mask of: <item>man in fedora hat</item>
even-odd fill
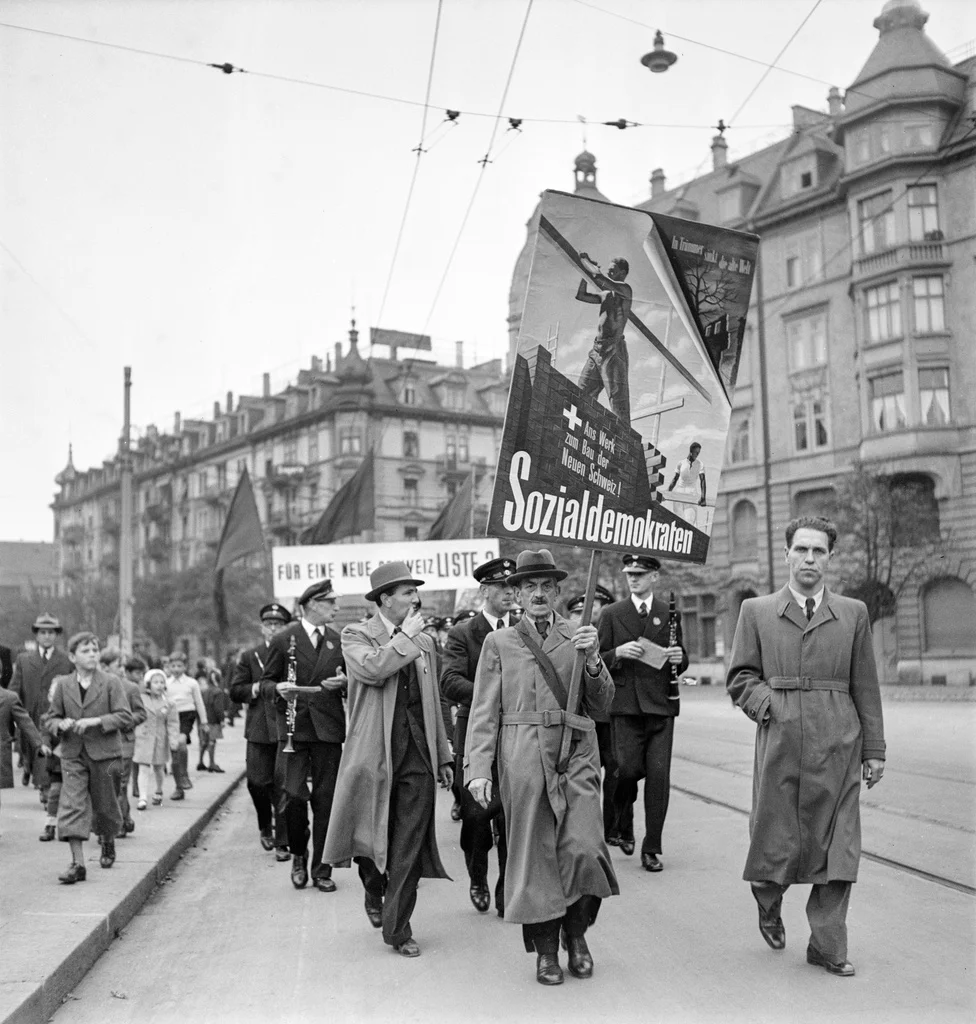
[[[568,575],[556,567],[549,550],[520,553],[510,577],[526,615],[515,628],[496,630],[485,638],[476,676],[465,747],[465,780],[473,797],[486,809],[492,797],[492,772],[497,762],[499,789],[506,822],[508,845],[504,906],[506,920],[521,924],[526,951],[537,953],[537,981],[548,986],[563,983],[558,957],[559,938],[569,953],[569,970],[576,978],[590,978],[594,967],[584,934],[596,918],[602,898],[619,893],[602,827],[599,760],[592,713],[607,710],[613,697],[613,682],[599,655],[597,631],[591,624],[574,628],[555,611],[560,581]],[[576,707],[566,706],[579,651],[586,656]],[[564,728],[573,730],[568,763],[558,763]]]
[[[342,633],[342,651],[347,665],[349,724],[325,855],[333,864],[355,859],[364,888],[366,914],[373,927],[382,927],[383,940],[405,958],[421,955],[410,925],[420,877],[448,877],[438,854],[434,820],[436,783],[450,789],[453,780],[452,761],[440,708],[434,642],[425,632],[417,589],[424,582],[415,578],[404,561],[384,563],[371,574],[367,598],[378,610],[368,621],[347,625]]]
[[[622,556],[622,567],[631,595],[605,608],[599,620],[600,651],[616,685],[611,712],[613,755],[617,765],[617,783],[613,799],[615,818],[608,841],[630,856],[635,850],[633,811],[640,779],[644,780],[645,832],[641,848],[641,865],[648,873],[661,871],[662,833],[669,802],[671,758],[675,717],[679,714],[679,701],[668,699],[673,665],[681,672],[687,668],[688,657],[683,647],[679,614],[675,644],[669,641],[669,602],[654,591],[659,581],[660,561],[644,552],[627,553]],[[665,649],[666,661],[657,669],[644,662],[643,639]]]
[[[56,677],[70,673],[75,669],[66,654],[54,645],[64,631],[58,619],[51,614],[40,614],[31,627],[36,643],[36,649],[16,655],[10,689],[18,696],[31,719],[43,734],[42,717],[48,709],[51,684]],[[42,804],[47,807],[51,779],[47,770],[47,760],[29,740],[26,735],[21,733],[21,751],[24,762],[24,784],[28,784],[32,775],[36,787],[40,790]],[[45,841],[54,840],[57,811],[55,806],[48,815],[40,838]]]
[[[247,788],[255,808],[261,846],[266,851],[276,850],[276,859],[283,862],[290,860],[284,817],[279,811],[280,792],[275,785],[275,765],[278,747],[277,718],[273,701],[266,699],[261,692],[260,684],[268,658],[270,641],[292,621],[291,613],[280,603],[272,601],[261,608],[259,613],[262,638],[261,643],[242,652],[234,667],[228,692],[232,700],[247,707],[245,722]]]
[[[456,778],[462,779],[465,741],[477,667],[485,639],[491,632],[511,626],[510,613],[515,601],[515,591],[509,579],[517,567],[514,560],[502,557],[488,561],[474,569],[473,576],[479,585],[484,604],[481,612],[457,622],[448,633],[440,682],[441,693],[457,705],[453,742]],[[504,885],[507,851],[500,797],[497,792],[497,772],[493,777],[495,792],[487,809],[476,802],[468,790],[461,786],[461,825],[460,841],[470,879],[469,894],[472,904],[482,914],[491,908],[487,874],[494,829],[498,830],[498,881],[495,888],[495,904],[499,916],[504,916]]]
[[[324,893],[335,892],[336,884],[332,879],[332,861],[323,855],[346,727],[342,694],[345,684],[339,634],[330,627],[338,610],[338,598],[329,579],[311,584],[298,599],[298,619],[276,634],[270,643],[261,685],[263,699],[274,702],[277,714],[276,732],[278,740],[276,774],[281,791],[279,814],[283,817],[292,859],[291,881],[296,890],[306,887],[310,876],[314,887]],[[312,843],[311,866],[308,861],[309,805],[312,811]],[[296,700],[294,722],[289,726],[287,708],[289,700]],[[320,687],[318,692],[310,694],[296,692],[295,687]],[[288,681],[290,664],[294,669],[294,682]],[[289,733],[294,751],[287,751]],[[289,654],[294,639],[294,661]]]

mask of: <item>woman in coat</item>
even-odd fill
[[[136,809],[142,811],[146,809],[151,775],[155,776],[156,785],[152,801],[154,806],[161,804],[163,796],[163,774],[170,752],[177,750],[180,738],[179,717],[175,704],[166,694],[166,675],[161,669],[153,669],[145,673],[143,703],[146,710],[146,720],[136,727],[133,763],[138,766],[140,798]]]

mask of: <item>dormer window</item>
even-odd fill
[[[721,223],[727,223],[739,219],[741,215],[742,197],[740,188],[737,187],[724,193],[719,196],[719,215]]]
[[[785,197],[794,196],[813,187],[816,183],[816,159],[815,154],[811,153],[802,158],[793,161],[783,167],[782,176],[783,193]]]
[[[413,382],[406,382],[403,386],[401,394],[401,403],[407,405],[416,405],[416,389]]]

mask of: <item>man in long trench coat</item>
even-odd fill
[[[449,790],[453,781],[452,759],[441,712],[434,641],[424,631],[416,588],[423,582],[413,579],[405,562],[389,562],[372,572],[366,600],[377,604],[377,613],[366,622],[347,625],[340,636],[348,683],[348,726],[323,859],[336,866],[355,858],[363,884],[367,916],[374,927],[382,927],[384,941],[406,958],[421,955],[410,925],[419,878],[448,878],[437,849],[434,820],[436,782]]]
[[[881,703],[867,610],[864,603],[827,592],[823,581],[838,534],[833,524],[816,516],[793,519],[786,531],[786,559],[790,575],[789,584],[776,594],[743,601],[733,645],[726,687],[734,703],[757,723],[749,849],[744,873],[759,907],[759,931],[773,950],[785,947],[785,931],[780,914],[783,894],[792,883],[813,885],[806,909],[811,932],[806,961],[839,976],[853,976],[855,967],[848,961],[846,914],[860,859],[859,789],[862,778],[871,789],[883,776],[885,751]]]
[[[505,919],[522,925],[526,951],[537,953],[537,981],[550,986],[563,982],[558,956],[560,937],[569,954],[569,971],[578,978],[590,978],[594,966],[584,934],[595,920],[602,898],[620,893],[603,834],[600,763],[594,723],[588,713],[608,710],[613,697],[613,682],[600,657],[596,626],[575,627],[554,611],[559,592],[557,583],[568,575],[555,566],[550,551],[522,551],[510,578],[526,613],[517,626],[492,632],[486,637],[477,671],[465,748],[465,780],[472,795],[485,808],[490,800],[492,767],[496,759],[509,848],[505,882]],[[565,707],[577,650],[586,652],[579,707]],[[564,773],[557,771],[563,724],[574,731],[570,757]]]

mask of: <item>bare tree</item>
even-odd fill
[[[841,550],[836,571],[845,581],[844,593],[864,601],[867,606],[871,623],[893,614],[899,597],[912,581],[929,574],[945,557],[950,545],[950,537],[940,530],[937,505],[930,486],[919,476],[888,476],[869,464],[854,463],[849,473],[840,480],[832,514],[841,533]]]

